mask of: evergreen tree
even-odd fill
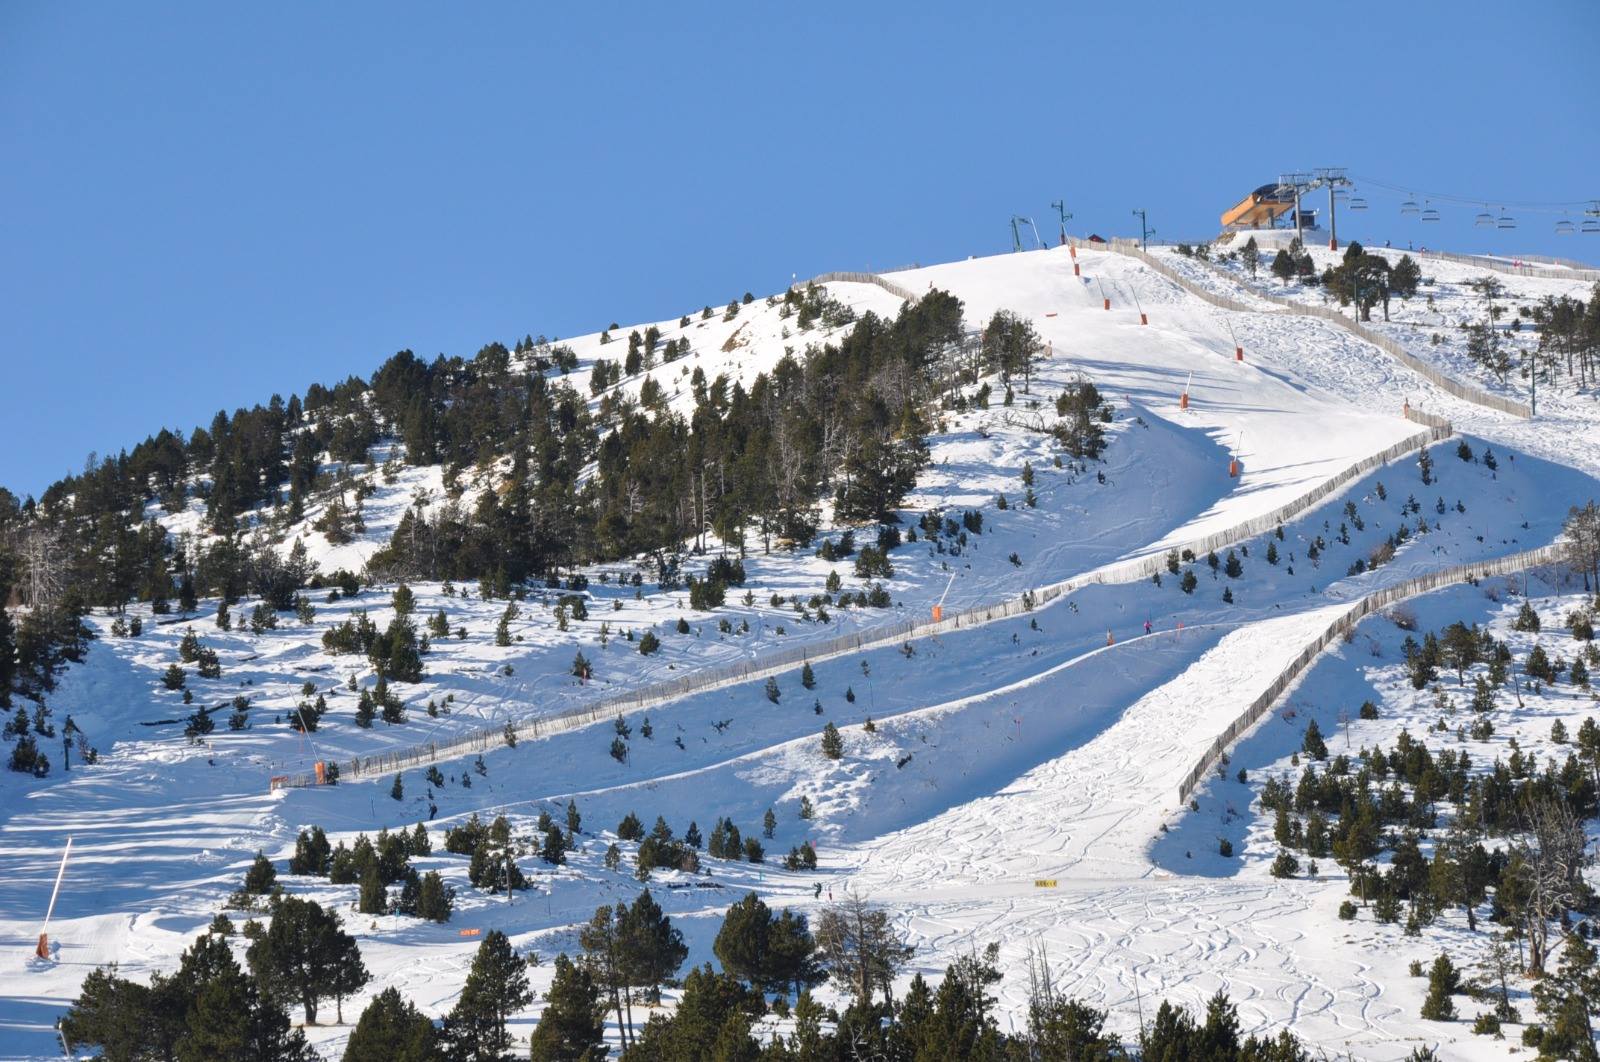
[[[1576,932],[1565,937],[1556,971],[1535,984],[1533,991],[1536,1006],[1545,1023],[1539,1030],[1538,1043],[1540,1058],[1593,1060],[1596,1056],[1594,1033],[1596,1017],[1600,1017],[1600,970],[1594,945]]]
[[[808,690],[814,689],[816,684],[815,676],[812,668],[808,661],[803,663],[801,675],[801,683],[804,688]]]
[[[535,1062],[596,1062],[605,1057],[603,1013],[600,989],[590,971],[582,965],[573,963],[564,953],[556,957],[553,982],[548,993],[546,1005],[530,1041],[530,1058]]]
[[[1258,271],[1260,257],[1258,244],[1255,238],[1250,236],[1239,252],[1239,259],[1252,278],[1256,277]]]
[[[368,690],[363,689],[360,695],[355,716],[355,722],[358,727],[371,728],[376,715],[374,704],[371,694]]]
[[[1272,262],[1270,267],[1272,274],[1285,284],[1294,277],[1296,270],[1295,258],[1286,250],[1279,249]]]
[[[543,861],[549,865],[556,866],[564,864],[566,860],[565,853],[567,849],[567,844],[563,837],[559,827],[552,825],[546,832],[540,854]]]
[[[449,921],[452,913],[455,896],[455,890],[445,883],[437,871],[429,871],[421,877],[416,909],[417,917],[436,922],[443,923]]]
[[[1302,744],[1302,749],[1310,758],[1321,761],[1327,759],[1328,751],[1319,726],[1313,718],[1308,724]]]
[[[295,852],[289,863],[289,873],[299,875],[326,876],[331,855],[331,847],[325,834],[320,826],[312,826],[309,831],[301,830],[297,838]]]
[[[255,1062],[315,1062],[318,1057],[298,1030],[292,1029],[287,1014],[241,970],[225,937],[209,933],[201,935],[182,956],[177,972],[170,976],[156,974],[148,986],[119,977],[113,967],[92,971],[61,1024],[62,1033],[76,1049],[99,1046],[107,1058],[138,1060],[175,1059],[181,1062],[208,1062],[221,1058]]]
[[[245,894],[253,896],[265,895],[274,891],[277,887],[275,866],[259,849],[244,879],[242,890]]]
[[[830,721],[825,727],[822,736],[821,748],[824,755],[831,760],[837,760],[841,758],[844,750],[843,739],[835,725]]]
[[[446,1062],[447,1057],[433,1021],[419,1011],[394,988],[390,987],[379,993],[364,1009],[347,1043],[341,1062]]]
[[[646,888],[627,909],[618,904],[616,927],[620,971],[627,1000],[631,1005],[632,988],[643,989],[651,998],[658,997],[660,985],[672,981],[689,953],[681,935]]]
[[[729,974],[747,982],[760,991],[799,992],[822,981],[822,974],[814,956],[815,945],[804,917],[786,911],[776,916],[753,892],[729,908],[713,945],[713,952]]]
[[[459,998],[445,1020],[445,1033],[451,1046],[453,1057],[469,1062],[500,1062],[508,1057],[512,1044],[512,1037],[507,1026],[511,1017],[527,1007],[535,999],[526,972],[527,962],[515,953],[506,935],[498,929],[488,931],[481,943]]]
[[[358,910],[364,914],[388,914],[388,898],[386,884],[376,860],[369,860],[360,872],[359,885]]]
[[[1446,954],[1441,953],[1430,968],[1428,993],[1421,1009],[1421,1018],[1438,1021],[1452,1021],[1457,1017],[1452,996],[1461,990],[1459,974]]]
[[[266,992],[299,1002],[304,1009],[307,1025],[315,1025],[319,1001],[326,996],[341,998],[358,990],[369,980],[355,940],[341,930],[337,913],[326,911],[313,902],[289,896],[274,906],[269,929],[251,945],[247,957],[252,970]],[[342,1025],[342,1006],[338,1019]]]

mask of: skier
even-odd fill
[[[1152,626],[1151,621],[1147,619],[1144,623],[1144,632],[1148,637],[1152,632]]]

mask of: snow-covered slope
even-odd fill
[[[1055,250],[957,262],[894,274],[910,290],[946,289],[964,301],[969,326],[1004,308],[1028,318],[1051,347],[1032,389],[1045,402],[1081,373],[1095,381],[1116,410],[1104,462],[1056,465],[1053,440],[1030,425],[1028,402],[943,415],[907,510],[982,511],[982,533],[893,549],[889,609],[815,608],[831,571],[861,590],[851,559],[825,562],[809,550],[747,556],[747,585],[713,613],[690,610],[684,590],[632,585],[633,564],[590,570],[586,619],[557,623],[558,592],[529,591],[506,647],[493,644],[504,603],[436,584],[414,586],[419,619],[444,609],[452,635],[435,640],[423,682],[401,686],[408,722],[356,728],[351,684],[373,685],[365,657],[327,655],[320,634],[363,608],[381,628],[390,618],[388,586],[318,606],[313,625],[218,632],[210,610],[121,639],[97,616],[100,637],[51,700],[99,746],[102,761],[42,780],[0,777],[0,937],[25,943],[36,930],[66,835],[76,853],[55,919],[62,961],[48,968],[0,970],[0,1039],[19,1055],[52,1054],[51,1024],[93,966],[114,960],[135,977],[167,968],[225,901],[258,847],[281,860],[300,828],[317,823],[338,840],[433,818],[433,829],[503,811],[525,835],[540,812],[578,803],[586,834],[565,868],[526,863],[536,889],[510,906],[469,886],[464,858],[440,854],[422,860],[461,889],[455,922],[441,927],[398,916],[347,917],[375,979],[345,1013],[392,985],[436,1017],[453,1005],[475,946],[457,928],[504,928],[521,950],[568,951],[595,906],[637,894],[630,864],[607,870],[601,858],[624,814],[663,815],[676,831],[726,815],[753,837],[768,807],[779,820],[763,866],[709,859],[706,876],[657,871],[656,894],[704,962],[723,909],[747,889],[806,912],[851,889],[894,909],[926,973],[995,939],[1010,970],[999,994],[1008,1021],[1022,1017],[1022,949],[1041,936],[1066,964],[1061,987],[1107,1008],[1124,1033],[1158,996],[1194,1004],[1219,987],[1231,992],[1251,1029],[1290,1028],[1327,1049],[1387,1060],[1451,1032],[1417,1018],[1406,945],[1377,932],[1335,933],[1343,876],[1278,881],[1243,783],[1215,783],[1198,793],[1199,815],[1174,806],[1175,785],[1213,738],[1349,599],[1420,573],[1545,545],[1572,505],[1596,494],[1595,413],[1578,398],[1548,421],[1512,422],[1431,391],[1382,354],[1326,323],[1274,312],[1223,314],[1126,255]],[[1469,431],[1467,461],[1454,440],[1432,447],[1430,484],[1410,457],[1368,473],[1282,528],[1240,542],[1237,578],[1195,557],[1193,593],[1178,578],[1086,587],[1028,615],[819,662],[811,689],[796,671],[780,676],[776,701],[759,681],[694,694],[631,717],[622,760],[611,756],[612,726],[578,730],[441,763],[442,787],[409,770],[397,801],[386,776],[273,793],[271,776],[560,710],[610,692],[928,613],[933,603],[979,604],[1239,525],[1275,509],[1418,430],[1399,415],[1405,398]],[[657,322],[663,339],[688,338],[690,354],[649,370],[675,408],[688,409],[691,372],[744,381],[838,332],[801,332],[760,298],[736,315]],[[1319,663],[1292,696],[1332,732],[1354,668],[1375,668],[1386,707],[1369,740],[1422,716],[1394,682],[1395,638],[1365,623],[1382,652],[1367,664],[1360,639]],[[295,529],[325,568],[355,567],[381,545],[419,491],[440,493],[439,469],[403,469],[391,482],[374,466],[363,538],[332,548],[306,524]],[[221,679],[188,678],[200,704],[249,697],[248,728],[185,741],[181,695],[160,682],[188,626],[220,654]],[[1269,724],[1235,751],[1252,775],[1288,756],[1282,731]],[[857,312],[895,313],[900,302],[878,286],[835,282],[827,291]],[[620,359],[629,327],[570,340],[583,379],[596,358]],[[307,684],[331,709],[316,733],[301,736],[286,725]],[[807,839],[818,846],[820,871],[787,872],[770,860]],[[355,888],[290,877],[291,890],[344,906]],[[825,759],[816,735],[830,721],[844,733],[845,756]],[[321,1027],[310,1035],[334,1058],[348,1027]],[[1465,589],[1441,595],[1439,609],[1488,607]],[[1403,525],[1411,533],[1385,564],[1365,566]],[[1458,1043],[1459,1057],[1500,1057],[1482,1038]],[[580,650],[594,663],[594,682],[580,685],[570,665]],[[1034,469],[1037,508],[1021,505],[1024,462]],[[194,510],[162,518],[174,532],[199,530]],[[1216,858],[1217,835],[1232,836],[1242,859]],[[636,639],[650,630],[662,651],[644,657]],[[525,1036],[541,1010],[537,1002],[516,1024]],[[636,395],[645,372],[616,385]]]

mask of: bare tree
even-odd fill
[[[1564,801],[1534,798],[1527,800],[1519,811],[1523,834],[1512,848],[1513,857],[1518,863],[1518,877],[1526,898],[1522,913],[1529,943],[1528,973],[1542,976],[1549,951],[1548,936],[1551,923],[1561,917],[1578,900],[1583,869],[1588,860],[1587,837],[1583,824]]]
[[[57,531],[35,524],[24,536],[22,542],[22,560],[27,579],[29,606],[38,609],[46,609],[54,605],[59,598],[65,582],[66,558]]]
[[[880,987],[886,999],[892,1002],[892,981],[914,952],[914,948],[903,942],[891,923],[888,912],[870,905],[858,895],[851,895],[842,902],[825,909],[818,919],[814,936],[824,966],[833,978],[850,992],[856,1000],[870,1004]]]
[[[1564,527],[1565,535],[1562,545],[1562,552],[1566,563],[1574,570],[1582,573],[1585,581],[1585,589],[1600,592],[1600,510],[1592,498],[1584,507],[1571,507]]]

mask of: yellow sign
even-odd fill
[[[1034,883],[1035,887],[1040,888],[1053,888],[1057,887],[1057,879],[1036,879]]]

